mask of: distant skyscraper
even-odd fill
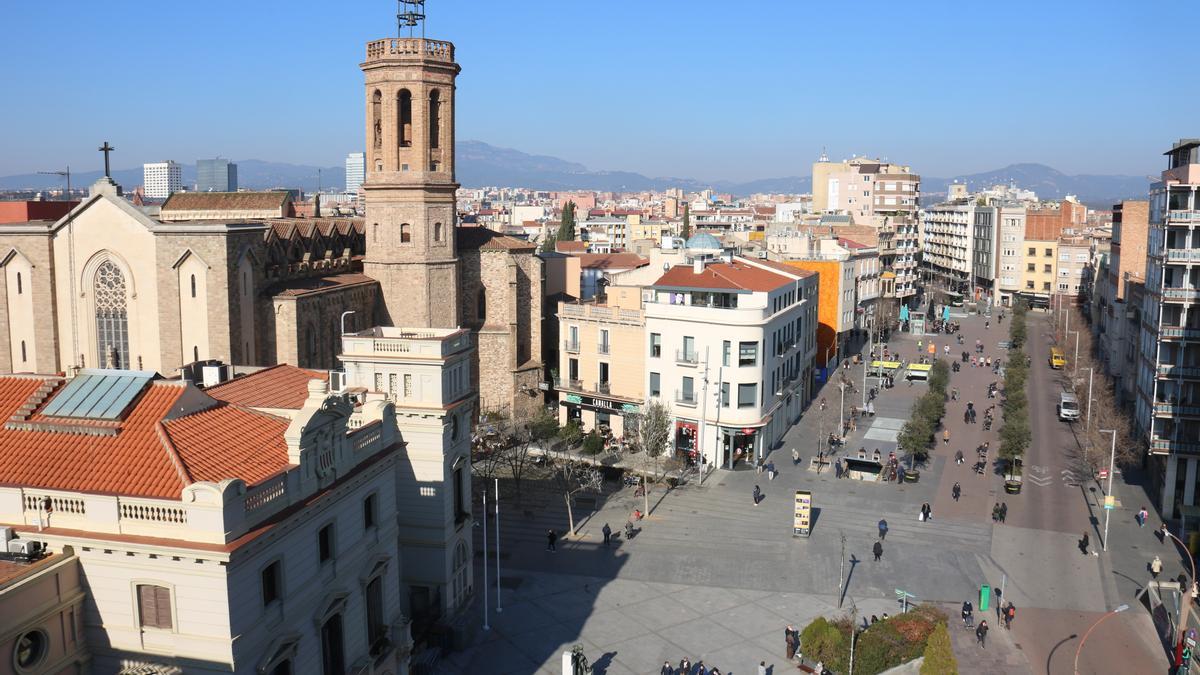
[[[216,158],[207,160],[203,159],[197,161],[197,192],[234,192],[238,191],[237,165],[225,159]]]
[[[357,192],[365,177],[365,152],[348,153],[345,162],[345,172],[346,192],[351,193]]]
[[[165,199],[173,193],[182,190],[182,174],[181,165],[169,160],[162,162],[144,164],[144,193],[147,198],[156,199]]]

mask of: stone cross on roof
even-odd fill
[[[106,140],[98,150],[104,153],[105,175],[106,177],[111,178],[110,167],[110,153],[116,149],[110,145]]]

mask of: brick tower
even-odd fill
[[[366,59],[360,66],[365,75],[366,111],[366,177],[362,187],[365,193],[366,253],[363,272],[380,283],[382,300],[380,323],[413,327],[451,328],[459,326],[458,265],[455,239],[456,191],[454,164],[454,110],[455,80],[460,68],[454,59],[453,43],[412,37],[379,40],[366,43]]]

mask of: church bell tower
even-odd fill
[[[418,12],[424,2],[403,3],[398,19],[402,30],[407,26],[410,37],[389,38],[366,43],[366,60],[359,65],[365,75],[366,113],[366,175],[364,180],[366,243],[364,273],[381,283],[382,305],[381,324],[410,327],[452,328],[459,326],[458,271],[455,237],[456,203],[454,120],[455,80],[460,68],[454,59],[453,43],[424,38],[423,15]],[[420,37],[410,36],[420,26]]]

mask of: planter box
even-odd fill
[[[1018,477],[1011,479],[1006,479],[1004,486],[1005,492],[1009,494],[1016,494],[1020,493],[1022,485],[1021,479]]]

